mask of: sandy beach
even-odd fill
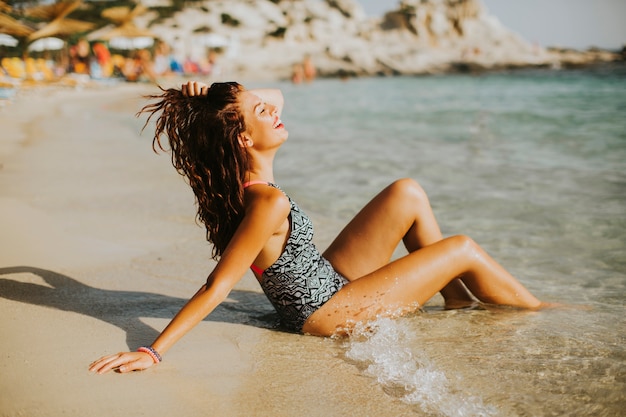
[[[200,285],[214,266],[202,227],[196,224],[193,194],[171,165],[169,155],[152,152],[152,128],[134,115],[158,89],[153,84],[92,84],[81,86],[23,86],[13,100],[0,103],[0,416],[107,416],[450,416],[621,416],[626,402],[624,355],[624,183],[624,67],[612,70],[498,74],[487,77],[459,76],[315,81],[312,85],[241,80],[249,87],[272,85],[282,89],[288,105],[283,116],[291,135],[277,162],[276,179],[313,219],[317,247],[325,248],[342,225],[377,191],[393,179],[410,175],[427,189],[445,234],[467,233],[482,244],[543,300],[585,307],[534,312],[489,309],[444,310],[439,296],[415,316],[375,323],[371,333],[341,340],[294,335],[276,329],[276,314],[249,272],[222,305],[171,349],[159,365],[135,374],[89,374],[88,365],[100,356],[149,344]],[[178,85],[180,80],[170,79],[163,86]]]
[[[360,415],[413,415],[411,407],[383,394],[381,387],[339,356],[337,341],[289,334],[270,329],[276,317],[251,274],[242,280],[226,302],[169,352],[162,364],[140,373],[95,375],[88,372],[88,364],[102,355],[150,343],[185,301],[201,286],[213,263],[203,229],[196,224],[192,192],[171,167],[168,156],[152,153],[150,128],[140,135],[143,120],[134,115],[144,103],[141,95],[156,92],[154,85],[121,85],[79,89],[27,89],[0,110],[0,244],[0,320],[2,337],[0,341],[0,416],[225,416]]]

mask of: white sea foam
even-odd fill
[[[442,371],[438,370],[425,356],[412,350],[414,336],[408,327],[400,320],[382,318],[356,329],[346,343],[346,357],[357,364],[367,375],[376,379],[390,395],[398,396],[402,401],[419,406],[422,411],[430,414],[455,417],[468,416],[491,416],[496,414],[495,407],[484,405],[482,399],[474,396],[470,397],[463,396]]]

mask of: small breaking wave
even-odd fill
[[[357,365],[367,375],[376,379],[387,394],[400,398],[403,402],[418,406],[423,412],[433,415],[451,417],[474,416],[493,416],[497,413],[495,407],[484,405],[481,398],[474,396],[466,396],[455,387],[441,370],[437,369],[425,356],[414,351],[411,347],[415,346],[414,337],[407,325],[400,320],[380,318],[375,321],[355,327],[345,344],[346,358]]]

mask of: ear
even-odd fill
[[[253,146],[253,142],[249,134],[245,133],[241,133],[240,135],[239,133],[238,139],[240,146],[245,147],[251,147]]]

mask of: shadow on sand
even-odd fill
[[[44,269],[26,266],[0,267],[0,276],[12,274],[30,273],[40,277],[50,286],[22,282],[11,279],[0,278],[0,298],[78,313],[98,319],[116,326],[126,332],[126,341],[129,349],[133,350],[158,336],[159,331],[142,322],[140,318],[152,318],[171,319],[187,301],[187,299],[146,292],[105,290],[88,286],[68,276]],[[226,301],[216,308],[205,320],[249,325],[262,328],[277,329],[278,317],[263,293],[233,290]]]

